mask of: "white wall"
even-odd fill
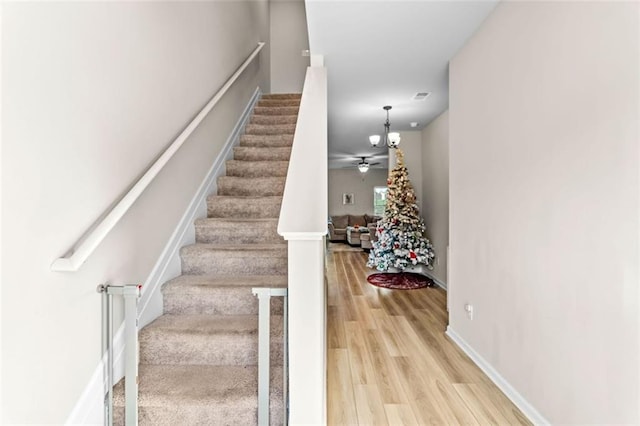
[[[55,258],[64,254],[102,213],[121,196],[217,90],[260,41],[268,41],[269,13],[267,1],[227,2],[4,3],[2,21],[2,229],[2,339],[2,424],[63,424],[99,362],[101,307],[96,285],[106,282],[117,284],[144,282],[197,188],[258,84],[268,82],[268,57],[268,49],[246,72],[87,262],[77,273],[53,273],[48,268]]]
[[[272,0],[270,8],[271,70],[271,92],[276,93],[301,93],[307,68],[310,64],[309,57],[302,57],[302,51],[309,49],[305,4],[304,0]]]
[[[492,366],[552,424],[638,424],[639,381],[638,222],[639,218],[638,149],[639,3],[630,2],[502,2],[450,64],[450,288],[452,329]],[[468,319],[463,308],[464,302],[474,305],[474,319]]]
[[[445,111],[422,130],[422,151],[421,155],[422,185],[422,192],[419,198],[421,202],[421,211],[430,239],[436,250],[436,262],[432,274],[442,282],[447,283],[447,248],[449,244],[449,112]]]
[[[329,175],[328,192],[329,194],[328,207],[330,215],[353,214],[361,215],[366,213],[373,214],[373,188],[376,186],[387,186],[387,181],[388,173],[386,169],[371,169],[363,175],[355,167],[351,169],[329,169]],[[353,193],[355,197],[355,201],[353,205],[342,205],[342,199],[343,193]]]

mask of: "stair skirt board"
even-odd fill
[[[234,146],[238,146],[242,135],[262,94],[260,87],[257,87],[221,150],[194,196],[147,279],[142,286],[142,295],[138,305],[139,319],[139,328],[143,327],[162,314],[162,297],[161,290],[162,284],[181,274],[181,263],[179,254],[181,247],[195,242],[194,222],[201,217],[207,217],[208,195],[217,192],[217,178],[225,173],[225,161],[232,159]],[[102,425],[104,420],[104,394],[107,386],[104,381],[106,366],[106,355],[93,372],[90,380],[70,414],[65,424],[70,425]],[[122,324],[114,334],[113,350],[114,356],[114,384],[124,376],[124,324]]]

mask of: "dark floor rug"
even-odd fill
[[[434,282],[429,278],[420,274],[403,272],[401,273],[375,273],[368,276],[367,281],[371,284],[378,287],[393,289],[407,290],[418,289],[426,287],[434,287]]]

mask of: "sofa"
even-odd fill
[[[352,227],[356,226],[366,227],[370,224],[374,224],[374,228],[376,222],[382,218],[366,214],[362,215],[333,215],[329,217],[328,228],[330,241],[335,242],[347,241],[347,227],[351,226]]]

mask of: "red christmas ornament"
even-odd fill
[[[416,259],[417,257],[416,253],[412,251],[409,252],[409,257],[412,259]]]

